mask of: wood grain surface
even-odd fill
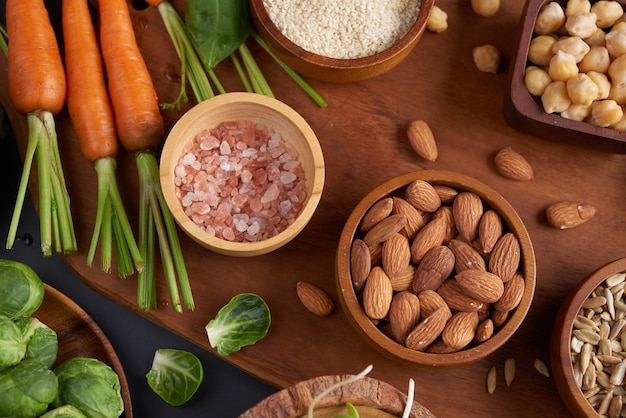
[[[94,168],[82,158],[66,113],[57,116],[63,162],[67,174],[80,251],[65,258],[69,266],[95,290],[210,351],[204,326],[231,297],[240,292],[256,292],[267,301],[274,319],[265,339],[224,359],[279,389],[316,376],[357,373],[370,363],[375,367],[370,375],[404,390],[410,377],[416,380],[416,399],[438,417],[527,416],[568,416],[552,380],[538,373],[532,365],[536,358],[549,364],[549,341],[555,314],[570,289],[596,268],[625,254],[626,222],[622,212],[626,206],[626,156],[524,134],[508,126],[503,116],[503,104],[524,2],[516,0],[503,0],[498,14],[487,19],[474,14],[468,0],[438,0],[437,5],[448,13],[449,30],[438,34],[426,32],[412,54],[393,70],[371,80],[347,85],[310,81],[330,104],[325,110],[317,107],[261,49],[250,45],[277,97],[302,113],[319,137],[326,162],[326,184],[318,210],[309,225],[293,242],[271,254],[242,260],[209,252],[186,237],[181,237],[197,305],[196,311],[176,314],[168,307],[165,287],[159,275],[159,309],[141,313],[135,308],[136,278],[121,279],[86,266],[85,259],[95,215],[96,193]],[[329,318],[314,317],[298,301],[295,284],[302,279],[317,284],[335,299],[335,255],[340,232],[353,207],[376,185],[399,174],[422,169],[450,169],[472,176],[494,188],[510,201],[525,222],[535,248],[538,263],[536,295],[528,316],[518,331],[497,353],[475,364],[453,369],[435,370],[407,367],[381,356],[357,335],[338,306]],[[162,101],[172,101],[178,93],[179,62],[156,9],[132,10],[138,40]],[[571,230],[557,230],[547,225],[542,212],[549,204],[565,200],[589,202],[599,211],[588,223]],[[497,151],[510,145],[532,164],[536,177],[530,182],[515,182],[498,175],[491,160]],[[406,125],[415,118],[429,122],[439,146],[439,158],[431,164],[412,153],[406,135]],[[119,154],[119,176],[132,221],[136,223],[137,175],[133,160],[128,155]],[[502,71],[497,75],[479,72],[472,63],[473,47],[491,43],[503,53]],[[6,92],[6,60],[0,59],[0,99],[9,112],[22,151],[25,143],[25,120],[11,111]],[[216,69],[228,90],[243,89],[229,62]],[[503,363],[509,357],[516,358],[517,376],[509,388],[504,384]],[[486,374],[493,365],[498,369],[498,386],[494,394],[486,393]],[[164,112],[167,131],[186,109]],[[181,12],[185,1],[171,1]]]

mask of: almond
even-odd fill
[[[442,204],[448,204],[452,203],[458,194],[458,191],[454,188],[449,186],[441,185],[433,185],[433,187],[437,193],[441,200]]]
[[[400,231],[406,225],[406,219],[404,215],[390,215],[373,226],[366,234],[363,238],[363,241],[369,246],[384,242],[388,237]]]
[[[394,292],[398,292],[407,290],[411,289],[412,284],[414,279],[416,269],[415,265],[409,263],[405,270],[397,276],[389,278]]]
[[[389,278],[398,276],[400,274],[406,269],[410,262],[411,254],[410,246],[407,237],[398,233],[396,233],[391,235],[388,239],[383,242],[382,251],[382,266]]]
[[[299,281],[296,286],[297,295],[303,305],[312,313],[319,316],[327,316],[331,314],[334,309],[334,303],[328,294],[318,286],[312,283],[304,281]]]
[[[479,230],[478,235],[481,249],[485,253],[490,253],[503,232],[503,226],[501,217],[494,209],[490,209],[484,212],[479,223]]]
[[[410,145],[417,154],[428,161],[434,161],[437,159],[438,153],[437,145],[433,134],[428,124],[422,120],[417,120],[410,122],[407,128],[407,134]]]
[[[519,304],[523,296],[525,289],[525,282],[523,277],[520,273],[516,273],[511,280],[505,283],[504,288],[504,292],[502,296],[493,306],[495,310],[502,311],[510,311],[516,308]]]
[[[439,339],[429,345],[426,350],[427,353],[439,354],[443,354],[452,353],[459,351],[461,349],[457,349],[450,347],[444,342],[440,339]]]
[[[455,259],[455,269],[457,273],[468,269],[474,269],[486,271],[486,263],[482,256],[469,244],[463,241],[454,239],[449,242],[448,246],[454,255]]]
[[[426,290],[419,293],[418,296],[420,303],[421,318],[424,319],[429,316],[438,309],[444,307],[448,312],[448,319],[452,316],[450,309],[445,301],[437,292],[430,290]]]
[[[504,282],[508,282],[518,270],[521,257],[520,250],[520,245],[516,236],[512,233],[506,233],[498,240],[491,253],[488,270],[499,277]]]
[[[474,342],[478,344],[484,342],[493,336],[494,330],[494,322],[490,319],[486,319],[479,323],[477,327],[476,332],[474,339]]]
[[[442,244],[446,245],[454,238],[457,236],[458,232],[455,225],[452,207],[448,205],[444,206],[441,206],[433,215],[431,219],[440,218],[445,221],[445,231],[443,240]]]
[[[455,224],[461,238],[468,242],[472,242],[478,235],[478,226],[483,213],[483,204],[481,198],[476,194],[472,192],[461,192],[455,199],[453,203],[453,213]]]
[[[416,208],[403,198],[397,197],[393,197],[393,208],[392,213],[406,216],[406,225],[401,231],[401,233],[405,234],[409,240],[413,240],[418,230],[426,223],[422,215]]]
[[[371,266],[381,265],[382,261],[382,242],[380,242],[367,247],[369,248],[368,249],[370,254]]]
[[[442,333],[442,341],[448,346],[453,349],[460,349],[468,345],[474,339],[479,321],[477,312],[465,312],[461,311],[454,314],[447,323]]]
[[[455,280],[449,279],[442,283],[437,292],[449,307],[451,309],[459,311],[481,311],[484,307],[485,303],[467,295]]]
[[[465,270],[455,275],[455,280],[466,295],[477,300],[488,303],[493,303],[498,301],[504,292],[504,284],[498,275],[485,271],[475,270]]]
[[[560,202],[549,206],[545,211],[546,217],[549,224],[555,228],[564,229],[572,228],[580,225],[586,222],[594,216],[597,210],[591,205],[586,203],[564,202]]]
[[[418,294],[424,290],[437,290],[444,280],[446,280],[453,270],[455,260],[453,252],[447,247],[442,245],[434,247],[427,252],[415,270],[415,274],[412,286],[413,291]]]
[[[423,351],[433,342],[439,337],[444,328],[449,317],[449,310],[445,307],[440,307],[425,319],[417,324],[408,334],[405,341],[405,345],[409,348],[418,351]]]
[[[403,344],[409,332],[416,326],[420,319],[420,305],[419,298],[414,293],[407,291],[396,293],[392,299],[389,314],[389,321],[393,338],[400,343]]]
[[[495,155],[494,160],[495,165],[499,173],[503,176],[510,179],[520,181],[528,181],[534,179],[534,173],[532,167],[524,157],[516,151],[515,151],[510,147],[502,149]]]
[[[386,317],[388,313],[393,295],[393,291],[389,279],[381,267],[377,266],[371,270],[366,282],[362,293],[363,305],[366,315],[371,319],[382,319]]]
[[[418,264],[429,250],[434,247],[442,244],[446,227],[445,221],[441,218],[433,219],[426,224],[417,234],[410,247],[411,255],[411,261],[416,264]]]
[[[365,232],[369,231],[372,227],[384,219],[391,214],[393,207],[393,200],[389,197],[379,200],[370,207],[363,217],[360,226],[360,231]]]
[[[426,181],[417,179],[408,185],[405,191],[405,199],[417,209],[427,212],[435,212],[441,205],[441,199],[432,185]]]
[[[356,292],[360,292],[371,269],[371,254],[367,245],[360,239],[356,239],[352,242],[350,261],[350,269],[352,282]]]
[[[493,322],[494,327],[497,329],[503,326],[507,321],[509,317],[509,315],[511,311],[504,311],[494,310],[491,316],[491,319]]]

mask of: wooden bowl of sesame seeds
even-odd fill
[[[609,263],[595,271],[570,291],[557,313],[551,337],[551,369],[558,392],[572,415],[576,417],[607,416],[623,416],[623,398],[626,393],[626,382],[624,378],[626,370],[626,336],[623,332],[626,321],[626,301],[624,297],[624,285],[626,281],[626,258],[621,258]]]
[[[311,7],[312,3],[304,1],[270,0],[250,0],[253,20],[260,36],[277,56],[299,73],[318,80],[343,83],[360,81],[374,77],[388,71],[400,63],[416,46],[422,35],[434,4],[434,0],[371,2],[369,8],[359,8],[340,0],[326,0],[315,3],[316,7]]]
[[[245,257],[265,254],[286,245],[303,230],[313,215],[319,203],[324,184],[325,172],[322,150],[315,134],[309,125],[295,110],[278,100],[254,93],[226,93],[207,100],[193,107],[178,120],[169,134],[163,148],[160,164],[160,178],[164,197],[178,225],[199,244],[220,254]]]

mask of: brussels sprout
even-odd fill
[[[17,364],[24,358],[26,351],[26,344],[22,338],[22,333],[19,327],[9,318],[0,315],[0,370]]]
[[[240,350],[244,346],[253,344],[265,336],[271,323],[271,315],[268,307],[260,296],[250,293],[243,293],[235,296],[223,307],[219,311],[215,318],[208,323],[205,327],[211,347],[216,347],[219,354],[224,356]]]
[[[56,375],[42,363],[35,359],[25,359],[18,364],[0,372],[0,417],[27,418],[37,417],[47,411],[49,405],[57,395],[58,383]]]
[[[84,357],[74,357],[67,360],[54,370],[59,380],[59,389],[58,394],[52,403],[54,408],[69,404],[77,408],[88,418],[118,418],[124,410],[123,400],[121,394],[119,377],[112,368],[100,360]]]
[[[36,318],[32,317],[26,318],[19,318],[14,321],[22,331],[22,339],[26,344],[26,350],[25,357],[30,358],[36,358],[49,368],[52,368],[56,360],[58,352],[58,338],[56,332]]]
[[[43,283],[35,271],[30,267],[22,263],[10,260],[0,259],[0,314],[4,315],[11,319],[31,316],[40,306],[43,300],[45,291]]]
[[[71,405],[65,405],[54,409],[40,416],[39,418],[87,418],[80,410],[75,407]]]
[[[203,379],[204,373],[202,365],[199,359],[193,354],[184,350],[168,349],[158,349],[155,354],[151,370],[146,375],[147,381],[152,390],[166,402],[175,406],[179,406],[187,402],[195,394]]]

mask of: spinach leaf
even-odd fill
[[[188,0],[187,4],[185,20],[189,34],[192,39],[207,70],[213,69],[219,62],[228,57],[246,40],[251,31],[252,27],[248,0]]]

